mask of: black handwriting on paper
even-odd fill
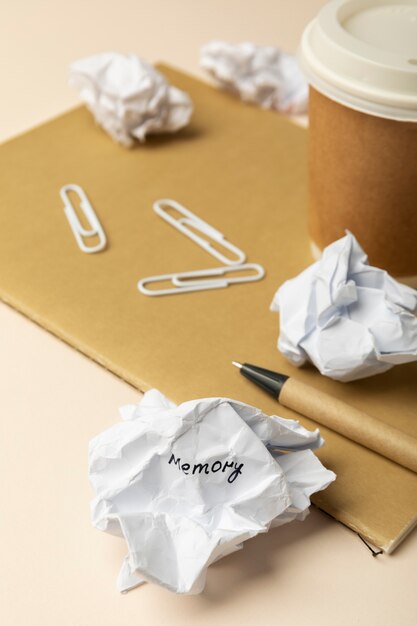
[[[186,463],[181,463],[181,458],[175,458],[175,454],[171,454],[168,464],[172,463],[177,466],[180,471],[187,475],[204,474],[208,475],[211,473],[216,473],[220,471],[224,474],[228,469],[232,470],[227,479],[227,483],[233,483],[238,476],[242,474],[242,470],[244,466],[244,462],[239,464],[232,461],[228,462],[228,461],[223,462],[219,460],[214,461],[211,465],[208,463],[198,463],[194,464]]]

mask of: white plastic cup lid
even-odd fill
[[[299,61],[311,85],[326,96],[348,107],[376,116],[403,121],[417,122],[417,0],[333,0],[322,8],[318,15],[306,28],[303,34],[298,54]]]

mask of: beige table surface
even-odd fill
[[[92,529],[88,518],[91,493],[87,480],[86,455],[88,439],[117,420],[117,407],[138,400],[138,392],[2,304],[0,310],[0,466],[2,505],[0,520],[0,624],[7,626],[76,626],[214,624],[350,625],[409,626],[417,624],[416,570],[417,532],[413,533],[393,556],[373,558],[357,536],[314,509],[305,523],[294,523],[248,542],[244,550],[210,567],[205,593],[196,597],[179,597],[149,584],[122,597],[115,589],[115,579],[125,551],[121,541]],[[110,3],[103,0],[37,0],[4,0],[0,5],[0,140],[4,140],[73,106],[78,99],[66,85],[66,67],[71,60],[106,49],[137,52],[152,61],[162,60],[199,75],[198,52],[200,45],[213,38],[276,44],[294,51],[303,26],[323,3],[318,0],[269,1],[225,0],[120,0]]]

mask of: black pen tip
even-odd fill
[[[282,388],[288,377],[288,376],[263,368],[247,363],[242,364],[238,362],[233,361],[232,364],[239,368],[241,374],[253,382],[278,399]]]

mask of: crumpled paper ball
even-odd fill
[[[213,41],[201,47],[200,58],[201,67],[209,72],[221,87],[238,94],[243,101],[258,104],[263,108],[274,109],[287,114],[299,114],[307,112],[308,102],[308,85],[294,56],[288,54],[273,46],[261,46],[250,43],[232,44],[220,41]]]
[[[146,393],[138,405],[125,406],[120,410],[123,420],[93,439],[89,447],[89,476],[96,495],[92,503],[92,522],[96,528],[124,538],[129,551],[118,577],[118,590],[126,591],[145,582],[155,583],[175,592],[197,594],[204,588],[207,567],[215,561],[241,548],[242,542],[274,526],[278,526],[295,519],[303,520],[308,511],[311,494],[324,488],[336,478],[333,472],[326,470],[311,450],[323,444],[318,430],[309,432],[297,422],[275,416],[269,417],[251,406],[224,398],[209,398],[190,401],[176,406],[155,389]]]
[[[187,125],[193,110],[191,99],[186,93],[170,85],[161,73],[135,54],[103,53],[76,61],[70,67],[70,85],[78,90],[83,101],[94,116],[96,121],[113,139],[127,147],[132,146],[135,138],[144,143],[146,135],[153,133],[174,132]]]
[[[295,365],[300,366],[309,360],[318,368],[321,373],[334,379],[347,382],[387,371],[394,365],[417,360],[417,291],[396,281],[385,271],[369,265],[366,254],[350,232],[344,237],[325,248],[321,259],[309,267],[298,276],[284,283],[275,294],[270,310],[280,312],[280,331],[277,348]]]

